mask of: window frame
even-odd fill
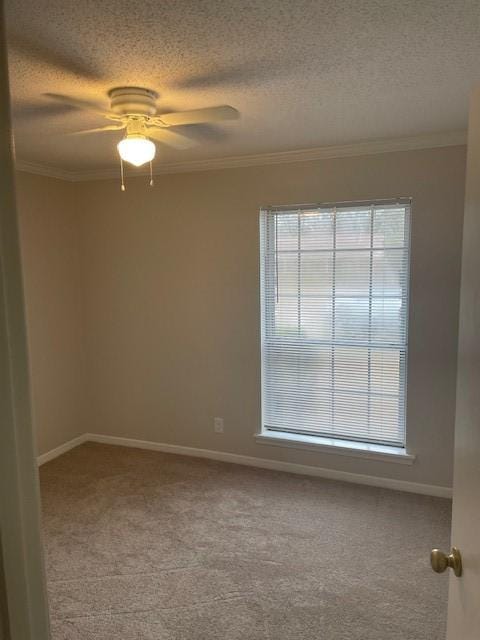
[[[303,448],[337,448],[346,451],[351,448],[357,455],[371,457],[381,456],[388,460],[393,456],[403,457],[409,464],[415,457],[407,453],[408,360],[409,350],[409,334],[412,218],[413,201],[411,197],[397,198],[287,205],[260,207],[260,261],[261,351],[261,430],[256,436],[258,442],[267,442],[273,444],[280,444],[284,435],[285,446],[294,446],[296,441]],[[404,243],[401,249],[404,253],[404,283],[402,287],[401,305],[405,307],[402,319],[404,326],[404,342],[399,346],[381,344],[379,348],[399,351],[399,374],[402,385],[399,396],[399,432],[402,428],[402,440],[385,442],[355,437],[334,432],[310,431],[304,429],[294,430],[268,426],[265,422],[265,344],[267,340],[273,343],[286,340],[268,336],[268,323],[273,327],[272,316],[266,316],[274,313],[274,304],[266,304],[266,278],[271,276],[275,282],[275,274],[271,268],[267,270],[266,234],[268,233],[267,224],[274,224],[276,217],[270,214],[299,211],[303,212],[324,210],[351,209],[368,207],[395,206],[404,206],[406,210],[404,221]],[[334,339],[314,338],[304,339],[291,337],[286,339],[300,345],[310,343],[336,346]],[[368,250],[372,264],[374,251],[373,236],[373,219],[371,220],[371,232],[372,238]],[[370,265],[370,290],[368,298],[370,309],[372,298],[371,290],[372,284]],[[268,293],[274,296],[275,287],[268,286]],[[371,331],[371,314],[369,310],[369,331]],[[372,393],[366,390],[364,394],[370,399]],[[352,340],[353,345],[358,345],[360,341]],[[335,245],[331,253],[336,256]],[[333,332],[335,319],[333,315],[332,326]],[[332,281],[335,287],[335,278],[333,274]],[[335,297],[332,293],[333,306]]]

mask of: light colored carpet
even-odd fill
[[[435,575],[428,566],[431,546],[449,547],[450,503],[446,500],[161,453],[88,443],[41,467],[45,543],[53,640],[444,640],[447,575]]]

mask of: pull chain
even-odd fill
[[[124,159],[120,158],[121,178],[121,191],[124,192],[126,191],[125,181],[124,168],[123,160]],[[150,175],[149,186],[154,186],[154,185],[152,163],[151,160],[149,164],[150,168]]]
[[[124,181],[124,171],[123,160],[124,159],[120,158],[121,170],[121,191],[125,193],[126,189]]]

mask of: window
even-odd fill
[[[261,211],[262,378],[263,431],[277,431],[404,447],[405,435],[410,200],[392,202],[268,208]]]

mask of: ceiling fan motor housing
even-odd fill
[[[159,95],[152,90],[136,87],[121,87],[110,90],[109,95],[111,103],[111,110],[115,113],[122,116],[133,115],[149,117],[155,115],[157,110],[156,101]]]

